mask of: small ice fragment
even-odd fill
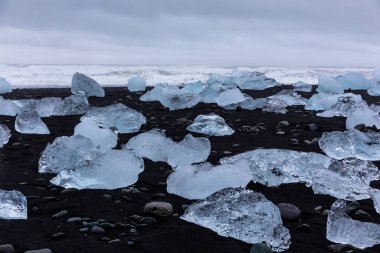
[[[336,200],[332,205],[331,210],[329,213],[327,223],[327,233],[326,235],[327,239],[333,242],[343,244],[349,244],[357,248],[362,249],[368,248],[380,243],[380,225],[378,224],[354,220],[345,213],[345,209],[347,204],[345,200]]]
[[[62,103],[58,105],[54,108],[54,115],[60,116],[84,114],[88,109],[89,108],[89,104],[87,98],[81,94],[75,94],[77,95],[72,95],[63,99]]]
[[[11,191],[0,190],[0,219],[27,219],[27,200],[25,196],[21,193],[15,190]]]
[[[232,135],[235,131],[227,125],[223,118],[217,115],[212,113],[213,114],[205,115],[198,115],[190,126],[187,127],[187,130],[192,132],[201,133],[212,136],[217,136]]]
[[[356,73],[350,72],[343,75],[338,76],[336,79],[342,86],[345,90],[349,89],[354,90],[366,90],[371,87],[371,82],[367,79],[365,78],[361,75]]]
[[[311,92],[313,87],[312,85],[301,81],[298,82],[291,85],[294,87],[294,91],[305,92]]]
[[[281,114],[286,114],[287,112],[287,111],[286,107],[288,106],[286,102],[286,101],[283,100],[278,98],[269,98],[266,103],[262,108],[263,111],[265,112],[269,112]]]
[[[227,105],[234,104],[241,102],[242,102],[246,99],[243,93],[237,88],[233,89],[231,89],[224,91],[217,96],[219,97],[216,97],[216,101],[218,105],[222,107]]]
[[[9,82],[4,78],[0,77],[0,94],[8,93],[12,92],[12,88]]]
[[[95,123],[99,126],[106,128],[115,128],[120,133],[131,133],[138,132],[142,124],[146,124],[146,118],[139,112],[120,103],[119,103],[108,106],[102,107],[91,107],[85,115],[81,117],[81,122],[91,121]]]
[[[264,242],[268,243],[275,252],[279,252],[287,250],[290,245],[290,237],[289,230],[283,226],[281,216],[278,207],[266,199],[264,195],[250,190],[228,188],[220,191],[197,203],[191,205],[180,218],[182,219],[210,229],[222,236],[234,238],[251,244]]]
[[[370,195],[373,201],[376,212],[380,214],[380,191],[372,191],[374,192],[370,192]]]
[[[104,89],[94,80],[91,78],[83,74],[77,72],[76,74],[75,72],[72,78],[72,85],[71,90],[72,94],[84,93],[84,96],[88,98],[88,97],[93,96],[100,97],[104,97],[105,95]]]
[[[307,110],[326,110],[330,109],[333,105],[337,104],[340,98],[346,97],[350,97],[357,103],[363,101],[361,95],[359,95],[351,93],[339,94],[334,94],[320,93],[312,96],[307,102],[305,106],[306,111]]]
[[[44,122],[41,119],[38,113],[34,110],[21,110],[17,116],[15,122],[15,130],[20,133],[29,134],[50,134],[50,132],[48,128]]]
[[[18,112],[19,108],[18,107],[15,103],[10,100],[4,99],[0,96],[0,115],[2,115],[15,116]]]
[[[74,135],[81,135],[91,139],[95,146],[99,147],[100,151],[104,153],[105,152],[115,147],[116,147],[117,143],[118,137],[117,133],[108,128],[102,128],[98,126],[95,122],[89,121],[85,121],[80,123],[75,127],[74,131]]]
[[[129,91],[132,92],[145,91],[146,87],[146,81],[142,78],[139,76],[132,76],[128,81],[128,86],[127,86]]]
[[[203,97],[202,95],[189,92],[185,91],[186,90],[173,91],[169,90],[171,91],[163,91],[159,99],[160,103],[165,107],[169,108],[169,110],[177,110],[194,107],[196,105],[201,101]]]
[[[6,144],[7,144],[11,136],[11,135],[10,131],[6,125],[0,124],[0,148],[1,148]]]

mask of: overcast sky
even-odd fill
[[[183,64],[195,65],[282,66],[380,66],[380,0],[182,0],[0,0],[0,63],[25,64],[29,63],[100,64],[158,64],[162,65]]]

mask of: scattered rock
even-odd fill
[[[343,251],[343,249],[348,248],[353,248],[348,244],[335,244],[337,245],[332,245],[328,246],[328,248],[330,251],[338,253]]]
[[[140,223],[144,223],[149,224],[156,223],[157,221],[158,220],[152,217],[146,216],[148,217],[144,217],[139,220]]]
[[[82,218],[80,217],[72,217],[68,219],[67,218],[67,222],[72,223],[77,222],[82,220]]]
[[[58,232],[52,235],[51,236],[52,239],[60,239],[64,237],[65,237],[65,233],[61,232]]]
[[[363,210],[358,210],[354,212],[355,217],[356,216],[363,217],[370,217],[370,214],[366,212]]]
[[[271,248],[265,244],[263,243],[256,243],[258,244],[253,244],[253,245],[250,250],[250,253],[271,253],[273,252]]]
[[[97,226],[93,226],[90,231],[91,233],[96,234],[101,234],[105,233],[105,230],[101,227]]]
[[[13,253],[14,251],[14,246],[10,244],[2,244],[4,245],[0,245],[0,253]]]
[[[301,211],[300,211],[298,207],[292,204],[286,203],[280,203],[277,205],[280,211],[281,215],[281,217],[285,220],[295,220],[299,219]]]
[[[144,207],[144,212],[154,214],[160,216],[170,216],[173,212],[173,205],[167,202],[148,202]]]
[[[67,210],[63,210],[51,216],[51,218],[56,219],[61,217],[67,214],[69,212]]]
[[[283,131],[280,130],[275,133],[277,135],[283,135],[287,134]]]
[[[25,251],[24,253],[52,253],[52,250],[51,250],[47,248],[44,249],[32,250]]]
[[[314,132],[314,131],[318,130],[318,126],[314,123],[310,123],[312,124],[308,124],[307,126],[309,129],[309,130]]]
[[[356,201],[353,201],[345,207],[345,213],[349,215],[353,213],[360,208],[360,204]]]
[[[294,146],[299,145],[299,143],[298,139],[292,138],[294,139],[290,139],[289,144],[290,142],[290,145]]]
[[[291,124],[287,121],[282,121],[278,123],[276,127],[287,127]]]

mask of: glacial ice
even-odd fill
[[[65,136],[59,137],[55,139],[53,143],[47,145],[41,156],[39,160],[39,166],[38,171],[41,173],[57,173],[62,170],[68,170],[76,168],[84,167],[88,166],[93,163],[94,159],[99,156],[100,152],[89,138],[79,135],[75,135],[69,137]]]
[[[0,190],[0,219],[27,219],[27,200],[25,196],[21,193],[18,191],[14,191],[16,190],[10,191]]]
[[[231,237],[252,244],[265,242],[269,244],[274,251],[279,252],[287,250],[290,245],[290,235],[288,229],[283,226],[281,216],[278,207],[266,199],[264,195],[250,190],[228,188],[220,191],[197,203],[191,205],[180,218],[184,220],[210,229],[222,236]]]
[[[0,124],[0,148],[1,148],[6,144],[7,144],[11,136],[11,135],[10,131],[6,125]]]
[[[245,96],[245,100],[242,102],[237,103],[233,104],[230,104],[222,107],[227,110],[236,110],[238,106],[239,107],[246,110],[253,110],[258,109],[264,107],[267,103],[269,99],[267,98],[260,98],[254,99],[248,95],[244,94]]]
[[[232,135],[235,131],[227,125],[223,118],[215,114],[211,113],[212,114],[204,115],[198,115],[190,126],[187,127],[187,130],[193,132],[200,133],[212,136],[217,136]]]
[[[54,108],[54,115],[60,116],[71,115],[77,115],[86,113],[89,107],[89,105],[88,101],[86,97],[79,93],[79,94],[69,96],[69,97],[64,98],[62,102],[58,106]]]
[[[104,90],[96,81],[89,77],[83,74],[77,72],[73,74],[72,80],[72,84],[71,91],[74,95],[79,93],[83,93],[86,98],[90,97],[91,96],[102,97],[106,96]]]
[[[351,93],[339,94],[334,94],[320,93],[312,96],[307,102],[305,106],[306,111],[307,110],[327,110],[331,108],[334,104],[338,103],[339,99],[343,97],[350,97],[357,103],[363,101],[361,95],[359,95]]]
[[[173,145],[170,145],[168,149],[168,158],[167,163],[174,168],[178,166],[185,165],[189,165],[194,163],[198,163],[206,161],[211,151],[211,146],[210,141],[206,138],[202,137],[198,138],[193,137],[191,134],[187,134],[183,140]]]
[[[18,112],[18,108],[16,104],[10,100],[4,99],[0,96],[0,115],[2,115],[15,116]]]
[[[356,73],[350,72],[343,75],[337,76],[336,79],[342,86],[345,90],[349,89],[354,90],[366,90],[371,87],[371,82],[367,79],[365,78],[361,75]]]
[[[263,111],[265,112],[269,112],[281,114],[285,114],[287,113],[287,109],[285,108],[289,105],[284,100],[277,98],[269,98],[266,103],[262,108]]]
[[[363,110],[363,109],[368,107],[368,106],[365,101],[355,101],[353,97],[348,96],[344,96],[346,97],[340,97],[338,98],[338,102],[335,104],[329,109],[323,112],[319,113],[317,113],[317,116],[322,117],[347,117],[354,112],[358,110]]]
[[[343,87],[334,77],[326,75],[320,75],[318,78],[318,85],[317,92],[322,93],[328,93],[337,94],[344,93],[344,89]]]
[[[12,88],[9,82],[4,78],[0,77],[0,94],[8,93],[12,92]]]
[[[171,90],[169,91],[174,91],[174,92],[179,90],[179,87],[174,85],[169,86],[171,85],[163,84],[159,83],[154,86],[153,89],[150,90],[140,97],[140,101],[148,102],[153,101],[159,101],[160,98],[162,93]]]
[[[294,91],[297,92],[295,91],[304,92],[311,92],[313,87],[312,84],[305,83],[305,82],[304,82],[301,81],[297,82],[291,85],[294,87]]]
[[[371,108],[367,106],[366,107],[364,102],[363,105],[347,115],[346,123],[346,127],[347,129],[351,129],[355,127],[356,125],[363,124],[366,126],[370,127],[374,126],[379,129],[380,127],[380,118],[379,113],[375,111]]]
[[[304,98],[303,97],[292,90],[282,90],[276,94],[269,97],[270,100],[274,99],[278,99],[283,100],[286,104],[287,106],[304,105],[306,104],[307,100],[308,99]]]
[[[44,122],[41,119],[38,113],[34,110],[29,110],[25,109],[27,110],[21,110],[16,117],[15,122],[15,130],[20,133],[29,134],[50,134],[50,132],[48,128]]]
[[[91,107],[84,116],[80,117],[82,122],[91,121],[104,128],[115,128],[120,133],[131,133],[138,132],[142,124],[146,124],[146,118],[139,112],[120,103],[112,105],[103,107]]]
[[[243,160],[232,164],[225,164],[214,166],[212,164],[208,163],[180,166],[176,168],[174,172],[169,175],[167,182],[167,192],[189,199],[203,199],[219,190],[231,187],[245,187],[250,182],[252,177],[250,168],[247,162]]]
[[[85,121],[80,123],[75,127],[74,131],[74,135],[81,135],[90,139],[99,149],[103,153],[117,146],[118,137],[117,133],[108,128],[103,128],[98,126],[95,122],[89,121]]]
[[[128,82],[127,86],[129,91],[132,92],[145,91],[146,87],[146,80],[139,76],[132,76],[128,81]]]
[[[357,248],[362,249],[373,246],[380,243],[380,225],[378,224],[354,220],[345,213],[345,209],[347,204],[345,200],[336,200],[333,204],[329,213],[327,223],[327,239],[333,242],[343,244],[349,244]]]
[[[234,83],[233,76],[226,76],[214,73],[212,73],[207,81],[207,84],[211,85],[216,83],[221,84],[223,84],[229,86],[234,86]]]
[[[167,137],[162,130],[154,129],[147,132],[138,135],[130,139],[124,147],[124,149],[130,150],[140,157],[149,159],[155,162],[159,161],[164,162],[168,162],[168,151],[171,146],[175,144],[175,143],[172,139]]]
[[[39,100],[24,99],[20,100],[16,100],[14,101],[20,108],[21,106],[20,110],[25,110],[25,109],[38,111],[37,112],[40,117],[49,117],[53,115],[54,115],[55,109],[62,105],[62,99],[57,97],[46,97]]]
[[[265,74],[258,72],[237,72],[233,74],[235,84],[241,88],[241,89],[254,90],[263,90],[272,87],[277,86],[278,84],[274,79],[266,77]]]
[[[196,81],[198,82],[187,83],[183,86],[182,90],[191,93],[196,94],[200,94],[205,90],[206,86],[205,84],[200,81]]]
[[[341,161],[334,160],[327,156],[316,153],[310,153],[287,150],[271,149],[258,149],[233,156],[220,159],[220,164],[232,164],[244,160],[248,161],[252,175],[252,181],[268,186],[278,186],[282,184],[295,183],[300,182],[312,187],[314,192],[320,194],[327,194],[338,198],[342,198],[348,200],[357,200],[369,198],[368,192],[373,189],[368,185],[371,181],[380,179],[380,172],[373,163],[354,159],[348,159]]]
[[[144,170],[144,161],[131,152],[126,150],[110,150],[96,157],[94,162],[68,170],[61,170],[50,182],[65,188],[88,189],[115,189],[129,186],[137,181],[139,173]]]
[[[169,110],[177,110],[194,107],[196,105],[200,102],[201,102],[203,97],[198,94],[195,94],[191,92],[187,92],[187,91],[182,89],[178,91],[168,91],[162,92],[159,101],[164,107],[169,108]]]
[[[370,192],[370,195],[374,204],[375,209],[380,215],[380,191],[372,191],[374,192]]]
[[[233,89],[229,89],[220,93],[216,98],[216,103],[220,106],[222,107],[225,106],[232,104],[237,104],[235,103],[243,102],[246,98],[242,92],[237,88]]]
[[[374,161],[380,160],[380,133],[370,131],[366,132],[361,132],[355,129],[351,129],[344,132],[336,131],[325,133],[324,132],[322,136],[319,140],[319,145],[322,150],[330,157],[337,159],[342,159],[352,157],[363,160],[367,160]]]

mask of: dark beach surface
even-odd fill
[[[166,179],[170,172],[170,167],[164,163],[155,163],[145,159],[145,171],[140,174],[138,182],[133,186],[140,191],[135,193],[128,189],[66,191],[49,183],[53,175],[38,173],[38,160],[47,143],[52,142],[56,137],[72,135],[76,124],[80,122],[80,116],[49,117],[43,119],[51,131],[51,135],[28,135],[17,133],[14,129],[14,117],[0,116],[0,122],[7,125],[12,131],[10,142],[0,150],[0,189],[9,190],[18,190],[28,197],[28,220],[0,220],[0,244],[13,244],[17,253],[33,249],[49,248],[55,252],[87,252],[200,253],[248,253],[251,245],[234,239],[222,237],[210,230],[181,220],[178,216],[183,213],[182,206],[193,202],[166,192]],[[213,112],[223,117],[236,132],[232,136],[209,137],[212,147],[212,152],[208,160],[215,164],[221,158],[261,147],[316,152],[321,152],[317,143],[308,145],[303,141],[320,137],[322,133],[336,130],[345,131],[345,118],[324,118],[316,117],[314,112],[304,111],[302,107],[290,107],[287,114],[264,113],[260,110],[250,111],[245,110],[227,111],[215,105],[200,104],[194,108],[169,112],[157,102],[139,102],[140,94],[128,93],[127,88],[105,88],[106,98],[90,98],[90,105],[105,106],[114,103],[123,103],[143,113],[149,122],[141,128],[139,133],[156,128],[165,129],[167,135],[177,141],[182,140],[188,132],[186,128],[190,123],[183,119],[193,120],[197,115]],[[322,211],[329,208],[336,198],[313,194],[312,190],[301,184],[291,184],[273,188],[251,183],[248,188],[262,193],[270,200],[276,204],[283,202],[296,205],[302,212],[299,221],[284,221],[292,236],[289,253],[313,253],[330,252],[327,246],[335,244],[326,240],[326,226],[327,216],[313,210],[318,206],[322,206]],[[134,215],[145,216],[142,209],[146,203],[159,200],[171,203],[174,207],[174,215],[169,217],[154,217],[158,222],[148,224],[139,222]],[[38,98],[51,96],[64,97],[70,95],[70,89],[17,89],[3,97],[11,99]],[[82,233],[78,230],[84,227],[78,222],[70,223],[66,221],[71,217],[89,218],[90,222],[103,219],[116,226],[105,229],[103,234]],[[356,219],[373,222],[380,224],[380,215],[376,213],[371,200],[360,201],[362,210],[370,214],[369,218],[356,217]],[[280,91],[284,87],[277,87],[263,91],[245,92],[254,97],[266,97]],[[254,126],[260,123],[265,123],[265,129],[258,133],[242,132],[243,126]],[[286,135],[276,135],[276,124],[285,120],[291,124],[282,128]],[[119,146],[125,143],[136,134],[119,134]],[[379,253],[380,245],[362,251],[354,249],[354,252]],[[362,96],[369,104],[378,102],[378,98],[369,96],[363,92]],[[68,213],[53,220],[52,215],[64,210]],[[312,132],[308,126],[311,123],[317,123],[318,129]],[[299,145],[291,145],[290,140],[295,138],[299,141]],[[59,231],[65,234],[55,238],[51,237]],[[372,182],[373,187],[380,188],[380,182]]]

